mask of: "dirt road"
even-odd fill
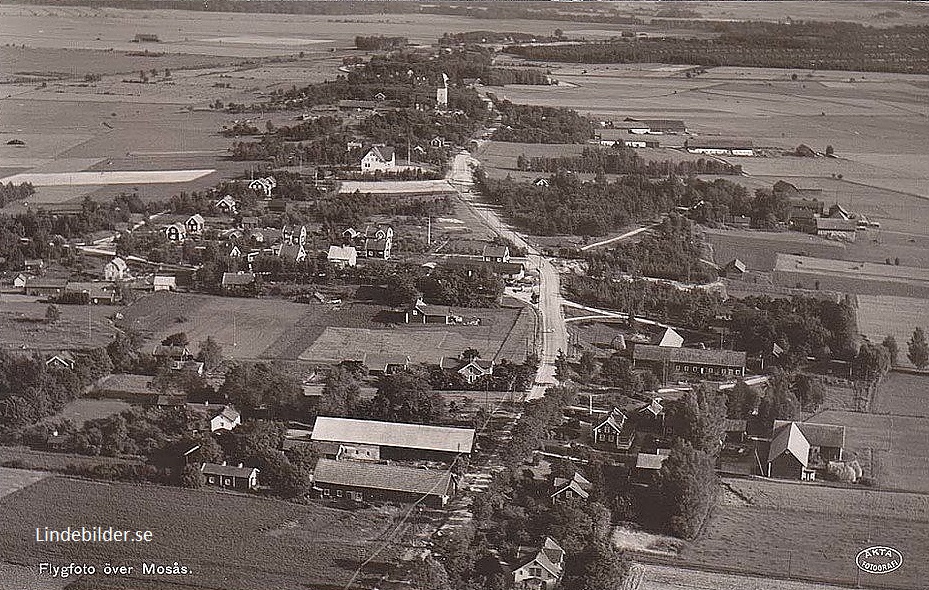
[[[519,247],[526,250],[530,268],[538,270],[540,276],[538,309],[542,318],[542,344],[540,369],[535,384],[527,396],[527,400],[535,399],[544,395],[546,387],[558,384],[555,375],[555,363],[559,350],[567,351],[567,332],[563,313],[559,274],[549,259],[543,256],[526,238],[504,222],[494,207],[479,201],[471,191],[473,184],[471,166],[480,163],[469,154],[463,151],[455,156],[448,174],[448,180],[456,189],[464,202],[493,230],[499,235],[511,241]]]

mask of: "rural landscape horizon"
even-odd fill
[[[926,3],[898,1],[655,1],[3,0],[0,4],[0,590],[808,590],[929,589],[929,9]]]

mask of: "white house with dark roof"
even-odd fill
[[[210,428],[211,432],[216,432],[220,430],[230,431],[241,424],[241,414],[231,406],[224,406],[221,410],[210,417]]]
[[[509,247],[505,245],[498,245],[490,244],[484,246],[482,253],[482,259],[484,262],[497,263],[506,263],[510,261],[510,254]]]
[[[397,170],[396,155],[393,147],[375,145],[370,148],[361,159],[360,164],[361,173],[372,173],[377,171],[388,172]]]
[[[104,265],[103,271],[105,280],[110,281],[122,280],[128,276],[128,267],[126,261],[120,257],[115,257]]]
[[[519,590],[551,590],[559,583],[564,572],[564,563],[565,551],[550,537],[545,537],[540,548],[519,547],[516,562],[510,573],[513,587]]]

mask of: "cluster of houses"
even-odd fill
[[[327,253],[327,261],[339,268],[355,267],[359,258],[365,258],[386,260],[390,258],[393,245],[394,231],[390,225],[384,224],[379,224],[360,231],[350,227],[342,232],[342,244],[331,245]]]

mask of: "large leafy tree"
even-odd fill
[[[320,415],[346,417],[353,415],[358,409],[360,390],[358,382],[355,376],[347,367],[337,366],[330,372],[324,387],[318,410]]]
[[[440,394],[431,390],[427,376],[419,371],[408,371],[381,377],[377,383],[377,391],[369,405],[367,413],[370,418],[391,421],[429,424],[439,422],[445,416],[445,404]]]
[[[908,343],[908,358],[917,368],[921,370],[929,364],[929,343],[926,338],[924,331],[921,327],[916,327]]]
[[[660,473],[658,488],[670,532],[676,536],[686,539],[693,539],[699,532],[717,498],[717,480],[715,475],[713,458],[706,452],[694,448],[689,443],[679,440],[672,449],[670,454],[663,464]]]
[[[719,446],[725,432],[725,421],[727,414],[727,400],[725,394],[705,384],[701,385],[686,393],[675,414],[675,430],[681,437],[696,449],[713,454],[719,451]]]

